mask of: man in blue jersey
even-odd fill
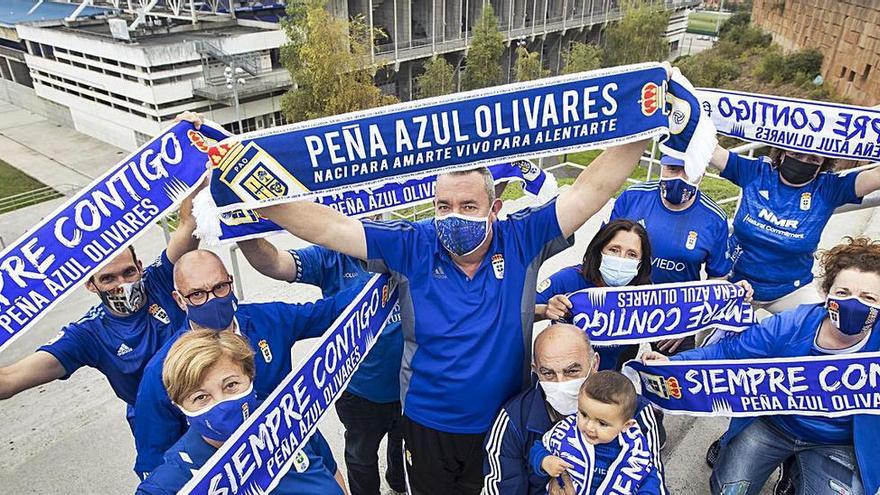
[[[171,235],[166,249],[153,264],[145,268],[131,246],[115,257],[86,281],[85,288],[99,297],[102,303],[93,307],[80,319],[67,325],[49,342],[31,355],[9,366],[0,368],[0,399],[5,399],[25,390],[59,379],[65,380],[83,366],[93,367],[104,374],[117,397],[126,402],[129,425],[133,428],[133,415],[136,396],[144,368],[149,360],[185,320],[185,314],[172,299],[173,286],[172,271],[175,264],[184,254],[198,247],[198,241],[192,234],[195,228],[195,221],[192,215],[192,195],[183,201],[180,208],[180,220],[177,230]]]
[[[732,261],[727,251],[729,233],[726,215],[714,201],[699,190],[700,177],[690,181],[684,171],[684,161],[664,155],[661,159],[661,173],[659,181],[653,181],[631,186],[624,191],[615,202],[609,220],[624,218],[640,223],[648,233],[651,245],[652,283],[687,282],[701,280],[701,271],[704,266],[709,278],[725,278],[732,269]],[[664,352],[670,353],[693,348],[696,340],[692,337],[684,339],[675,339],[658,342],[656,348]]]
[[[297,340],[321,336],[357,293],[353,290],[344,292],[335,298],[312,303],[296,304],[276,302],[262,303],[238,303],[232,289],[233,281],[222,261],[215,253],[205,250],[195,250],[180,259],[174,271],[174,299],[186,317],[175,334],[157,351],[144,370],[135,405],[135,438],[137,450],[136,471],[146,475],[162,463],[162,455],[186,432],[187,424],[184,414],[171,403],[162,381],[162,367],[169,350],[179,337],[191,329],[232,330],[246,337],[257,354],[254,387],[258,400],[264,400],[291,371],[291,348]]]
[[[554,424],[577,411],[579,390],[586,379],[599,368],[599,356],[592,349],[588,335],[581,328],[568,324],[554,324],[541,331],[534,342],[534,359],[532,367],[537,379],[533,386],[512,398],[499,412],[485,442],[484,481],[483,493],[487,495],[545,495],[550,477],[529,469],[529,455],[532,447]],[[645,398],[639,397],[635,419],[647,440],[653,463],[658,467],[661,494],[666,494],[656,420],[653,409]]]
[[[377,452],[382,438],[388,436],[386,452],[387,470],[384,478],[395,492],[405,492],[405,486],[402,462],[400,420],[401,414],[399,377],[403,346],[399,311],[395,311],[389,323],[351,379],[347,388],[335,405],[338,416],[345,427],[345,458],[349,487],[353,495],[378,495],[380,491],[379,465]],[[332,297],[345,288],[362,287],[373,275],[365,271],[358,259],[318,246],[282,252],[264,238],[239,242],[239,246],[250,264],[260,273],[277,280],[314,285],[321,288],[324,297]]]
[[[813,284],[813,257],[824,229],[835,209],[847,203],[859,203],[864,196],[880,188],[880,168],[847,174],[832,173],[833,159],[789,151],[773,150],[769,157],[755,158],[743,157],[718,146],[709,163],[720,170],[721,176],[742,188],[742,200],[733,222],[732,255],[736,259],[731,280],[748,280],[755,289],[755,305],[775,314],[802,304],[819,302],[821,298]]]
[[[482,442],[501,404],[528,385],[535,287],[538,269],[545,259],[571,245],[569,237],[605,204],[632,171],[646,145],[645,141],[608,148],[558,198],[544,205],[511,214],[506,220],[498,220],[501,201],[495,198],[493,180],[487,168],[438,175],[434,202],[436,219],[417,222],[360,222],[322,205],[307,200],[261,208],[260,213],[300,238],[369,262],[368,270],[391,272],[399,284],[402,326],[405,343],[401,375],[401,388],[406,479],[410,493],[478,493],[482,485]]]

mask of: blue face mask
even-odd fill
[[[698,186],[687,181],[679,176],[674,178],[660,178],[660,190],[661,196],[673,205],[681,205],[697,195]]]
[[[625,258],[603,253],[600,268],[600,273],[607,286],[614,287],[626,286],[635,278],[638,273],[640,264],[640,260]]]
[[[256,395],[252,383],[245,392],[220,402],[215,403],[200,411],[190,412],[180,408],[185,415],[191,428],[204,437],[217,441],[223,442],[229,439],[236,430],[249,416],[257,407]]]
[[[192,322],[203,328],[218,330],[223,330],[228,328],[232,323],[237,305],[237,298],[232,290],[227,296],[221,297],[213,297],[203,304],[199,306],[193,306],[187,303],[187,318]]]
[[[866,304],[857,298],[853,297],[840,298],[828,296],[826,300],[826,307],[832,324],[841,332],[847,335],[857,335],[867,331],[873,330],[877,327],[880,314],[880,308]]]
[[[488,236],[489,217],[472,217],[456,214],[449,214],[442,217],[436,217],[434,221],[438,237],[442,246],[455,256],[465,256],[475,251]]]

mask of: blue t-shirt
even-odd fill
[[[708,277],[726,277],[732,269],[732,262],[727,252],[729,233],[726,215],[712,199],[699,191],[693,204],[686,209],[679,211],[670,210],[663,204],[658,180],[632,186],[625,190],[615,202],[610,219],[629,219],[642,225],[647,231],[651,245],[652,259],[652,283],[663,283],[697,281],[701,279],[701,268],[705,264]]]
[[[390,271],[398,282],[405,347],[401,373],[401,391],[404,413],[415,422],[438,431],[460,434],[476,434],[486,432],[503,403],[529,384],[528,366],[532,324],[534,319],[534,298],[538,269],[543,260],[571,244],[561,234],[556,215],[556,201],[514,213],[492,224],[493,236],[486,256],[472,278],[468,278],[439,243],[433,221],[409,222],[404,221],[364,222],[370,271]]]
[[[814,180],[802,187],[791,187],[782,183],[776,168],[766,159],[751,159],[730,152],[727,164],[721,175],[742,188],[742,201],[734,219],[731,252],[735,262],[732,281],[748,280],[755,290],[754,299],[758,301],[771,301],[782,297],[812,281],[813,256],[825,227],[835,209],[845,204],[862,202],[855,192],[856,174],[840,175],[828,172],[820,173]]]
[[[186,316],[173,299],[173,266],[164,251],[158,259],[144,270],[143,279],[147,297],[146,305],[134,314],[123,317],[113,315],[101,304],[92,308],[79,320],[64,327],[54,339],[37,350],[51,353],[64,366],[66,380],[81,367],[88,366],[98,369],[107,379],[116,395],[130,405],[134,405],[138,388],[145,366],[157,351],[185,321]]]
[[[400,312],[394,311],[388,324],[366,357],[350,380],[347,390],[351,393],[375,403],[392,403],[400,400],[400,366],[403,350],[403,338],[400,326]],[[369,281],[373,274],[363,269],[361,262],[357,259],[320,246],[311,246],[306,248],[290,251],[296,262],[297,272],[295,282],[319,286],[324,297],[333,297],[341,290],[353,287],[361,287]]]
[[[192,430],[188,430],[164,455],[164,463],[158,468],[144,481],[137,488],[136,495],[175,495],[192,478],[194,473],[203,466],[218,449],[207,443],[199,434]],[[316,432],[302,448],[307,460],[298,467],[292,467],[272,491],[273,494],[300,495],[331,495],[343,493],[334,477],[337,467],[329,446],[320,432]]]
[[[596,287],[583,277],[581,265],[574,265],[561,269],[539,283],[537,287],[536,304],[547,304],[552,297],[561,294],[569,294],[576,291]],[[624,346],[616,345],[605,346],[593,345],[600,358],[599,370],[616,370],[620,354],[624,351]],[[565,323],[572,323],[568,318],[559,320]]]
[[[335,298],[320,300],[314,303],[296,304],[275,302],[265,303],[239,303],[235,316],[240,333],[247,338],[255,354],[256,375],[253,382],[258,400],[264,400],[292,370],[291,348],[298,340],[321,336],[358,292],[352,290],[343,292]],[[181,335],[189,330],[189,325],[186,321],[175,335],[159,350],[145,368],[135,407],[135,441],[137,452],[135,467],[136,473],[149,473],[162,463],[162,454],[183,435],[187,428],[186,418],[180,410],[172,404],[162,381],[162,368],[167,354],[171,347]]]

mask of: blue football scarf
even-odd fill
[[[121,252],[159,219],[176,208],[201,180],[205,173],[207,141],[224,139],[227,135],[219,126],[207,122],[197,133],[189,123],[178,123],[132,153],[67,201],[0,253],[0,350],[4,349],[33,325],[76,287]]]
[[[430,203],[433,199],[436,176],[432,176],[400,182],[387,183],[378,187],[352,190],[320,197],[316,201],[333,208],[348,216],[361,218],[409,207]],[[495,183],[518,182],[523,185],[523,190],[538,204],[543,204],[557,194],[557,184],[553,175],[546,172],[527,159],[514,162],[494,165],[489,167]],[[269,220],[262,217],[252,210],[236,210],[220,214],[220,225],[221,233],[218,241],[222,244],[267,236],[285,231]]]
[[[703,103],[704,114],[710,117],[720,133],[751,142],[764,143],[771,146],[804,153],[835,158],[876,161],[880,158],[880,109],[833,103],[822,102],[713,89],[699,89],[698,94]]]
[[[668,413],[698,416],[716,416],[747,417],[767,415],[798,415],[834,417],[864,414],[880,415],[880,352],[843,355],[741,360],[673,361],[646,365],[637,361],[628,361],[625,367],[637,373],[642,395]]]
[[[745,289],[723,280],[691,282],[609,288],[591,288],[567,294],[571,304],[572,323],[586,331],[595,346],[631,344],[686,337],[705,330],[742,331],[756,321],[751,305],[745,302]]]
[[[543,446],[553,455],[561,458],[575,467],[568,470],[576,495],[588,495],[592,493],[607,495],[631,495],[637,493],[639,486],[654,467],[652,461],[652,456],[646,438],[637,425],[630,426],[619,435],[617,440],[621,448],[620,452],[609,468],[600,486],[593,490],[592,484],[595,461],[595,447],[587,441],[576,425],[577,414],[573,414],[560,421],[542,437]],[[551,479],[550,483],[557,482]]]
[[[453,170],[462,170],[533,157],[548,156],[663,136],[663,152],[686,159],[689,175],[701,175],[715,146],[715,131],[708,117],[701,115],[700,104],[686,80],[673,70],[673,83],[667,87],[667,72],[662,64],[648,63],[561,76],[408,102],[240,135],[215,145],[209,153],[212,172],[210,191],[214,205],[207,199],[196,206],[201,235],[220,237],[219,213],[341,193],[349,190],[377,187],[391,181],[404,181]]]
[[[297,457],[301,448],[315,432],[319,421],[345,389],[351,377],[385,327],[397,303],[396,283],[387,274],[374,276],[340,315],[296,369],[292,371],[196,474],[179,493],[218,494],[258,494],[269,493],[290,469],[297,466]]]

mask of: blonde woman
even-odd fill
[[[186,433],[165,453],[164,462],[138,487],[137,494],[176,494],[191,478],[193,473],[203,466],[208,460],[258,406],[253,386],[255,371],[254,353],[246,339],[230,331],[193,330],[180,337],[170,349],[162,370],[162,380],[172,401],[186,416],[190,426]],[[345,494],[344,484],[326,440],[317,432],[303,448],[304,455],[273,490],[275,494],[319,495]]]

